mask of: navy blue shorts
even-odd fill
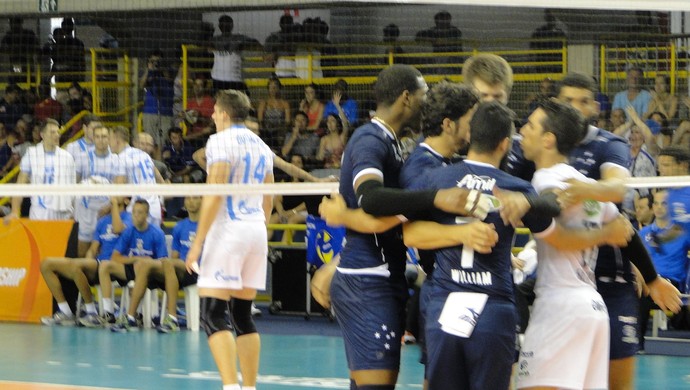
[[[369,370],[387,370],[398,371],[400,363],[401,338],[404,332],[405,314],[405,306],[408,293],[404,279],[396,282],[381,276],[343,274],[336,271],[331,286],[331,298],[338,322],[342,330],[348,364],[350,371]]]
[[[639,310],[639,303],[633,283],[607,282],[603,282],[597,279],[597,288],[603,299],[607,307],[609,313],[610,325],[610,360],[621,359],[634,356],[639,349],[639,326],[638,322]]]
[[[433,292],[427,308],[426,343],[428,357],[427,370],[430,390],[447,389],[508,389],[515,355],[516,326],[518,317],[514,303],[502,298],[489,298],[470,338],[464,338],[451,335],[441,330],[438,320],[448,293]]]

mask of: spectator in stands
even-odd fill
[[[61,185],[76,184],[76,173],[73,156],[59,147],[59,126],[56,121],[49,119],[43,127],[41,133],[42,142],[35,146],[29,147],[20,164],[20,172],[17,179],[17,184],[48,184]],[[28,218],[35,220],[67,220],[73,217],[73,197],[69,196],[45,195],[34,195],[31,199],[31,206]],[[5,222],[20,217],[20,210],[23,197],[12,197],[11,214],[5,217]]]
[[[51,71],[55,78],[56,82],[65,82],[69,83],[83,81],[85,77],[86,66],[85,57],[85,47],[83,42],[74,35],[74,20],[70,17],[63,19],[60,30],[55,29],[54,34],[55,44],[51,53],[52,65]]]
[[[662,112],[654,111],[645,122],[652,131],[656,133],[657,131],[656,138],[658,148],[663,148],[670,145],[674,134],[674,129],[670,128],[668,118]]]
[[[199,183],[203,181],[203,173],[192,157],[194,150],[190,143],[183,139],[182,129],[174,127],[169,130],[169,140],[164,149],[162,155],[163,160],[168,166],[172,172],[172,177],[171,181],[174,183]]]
[[[628,139],[630,146],[630,155],[631,155],[629,168],[632,177],[653,177],[657,176],[656,161],[648,152],[643,149],[645,141],[643,132],[637,127],[633,125]],[[643,196],[649,195],[649,189],[642,188],[637,190],[633,189],[628,190],[623,202],[623,207],[629,214],[633,212],[634,208],[634,196],[636,192]]]
[[[15,151],[15,147],[18,141],[18,134],[13,130],[8,132],[4,141],[0,147],[0,179],[2,178],[19,164],[20,157]]]
[[[273,149],[277,148],[282,142],[285,137],[285,131],[292,120],[290,106],[287,100],[283,99],[281,95],[282,84],[277,77],[271,77],[268,81],[267,87],[268,91],[268,97],[259,102],[257,113],[260,126],[262,139]]]
[[[234,22],[232,18],[228,15],[222,15],[218,20],[218,27],[222,34],[212,37],[210,44],[210,50],[214,56],[213,67],[211,72],[214,94],[220,90],[231,89],[240,90],[248,94],[248,89],[243,80],[242,69],[242,62],[241,51],[254,48],[260,50],[261,46],[257,40],[240,34],[233,34]]]
[[[431,44],[434,53],[454,53],[463,51],[462,32],[456,26],[452,25],[452,17],[450,13],[444,10],[437,13],[434,17],[435,26],[418,32],[415,39],[419,42],[426,42]],[[461,63],[463,60],[458,57],[439,56],[433,59],[436,64],[440,64]],[[460,70],[457,68],[451,68],[446,67],[435,69],[435,73],[455,74]]]
[[[42,84],[38,87],[39,91],[39,100],[33,107],[34,115],[34,119],[39,122],[51,118],[60,121],[62,118],[64,107],[50,95],[50,85],[46,84]]]
[[[356,101],[347,95],[348,89],[348,84],[344,79],[340,79],[334,84],[331,100],[327,102],[322,116],[326,117],[331,114],[341,116],[341,111],[343,111],[348,122],[348,127],[353,127],[357,126],[359,117],[358,110],[358,106]]]
[[[161,228],[148,222],[149,210],[148,202],[143,199],[137,199],[132,210],[132,225],[125,229],[112,252],[111,261],[99,268],[99,279],[102,287],[104,282],[109,283],[111,275],[121,280],[134,281],[134,287],[131,292],[130,303],[127,313],[118,324],[111,328],[111,332],[125,333],[138,327],[135,315],[140,302],[148,286],[150,276],[163,282],[163,273],[161,259],[168,257],[165,235]]]
[[[668,280],[677,288],[682,291],[688,274],[688,252],[690,248],[690,237],[682,228],[671,221],[668,211],[667,190],[659,190],[654,195],[653,209],[655,219],[653,223],[641,229],[640,234],[660,276]],[[650,310],[657,307],[647,295],[640,299],[640,311],[639,315],[640,321],[640,349],[644,350],[645,335],[649,319]],[[675,316],[682,319],[687,314],[687,305]]]
[[[654,89],[651,92],[651,99],[648,106],[648,110],[644,114],[643,118],[645,119],[650,118],[653,113],[657,112],[663,114],[667,120],[675,118],[678,110],[678,97],[669,93],[670,77],[668,76],[659,75],[655,79]]]
[[[112,250],[120,234],[128,224],[131,225],[131,217],[124,209],[125,205],[124,198],[113,197],[108,201],[112,203],[110,213],[100,218],[94,233],[87,252],[82,258],[71,258],[57,257],[47,258],[41,262],[41,273],[51,293],[58,305],[59,310],[55,312],[53,316],[40,318],[44,325],[56,325],[73,326],[77,319],[66,300],[59,277],[74,281],[85,303],[86,316],[78,319],[81,324],[88,327],[101,326],[104,322],[98,315],[91,289],[92,285],[98,284],[98,273],[99,263],[110,260]],[[115,317],[111,315],[107,320],[112,323]],[[104,295],[108,298],[112,295]]]
[[[88,166],[89,162],[89,153],[93,151],[95,147],[94,140],[94,128],[103,126],[102,125],[100,118],[94,115],[90,114],[84,116],[81,120],[83,136],[75,141],[68,144],[65,149],[72,155],[75,161],[75,166]],[[80,181],[82,177],[77,176],[77,181]],[[108,147],[107,142],[105,147]]]
[[[536,109],[540,101],[556,96],[555,85],[551,78],[547,77],[542,80],[539,85],[539,91],[535,93],[530,93],[526,99],[526,103],[528,111],[528,116]]]
[[[179,324],[176,311],[179,288],[183,288],[196,283],[199,274],[186,272],[185,263],[186,256],[196,236],[196,233],[201,205],[201,196],[188,196],[184,198],[184,207],[188,213],[188,217],[176,223],[172,233],[172,241],[171,252],[168,258],[162,260],[162,266],[164,274],[165,286],[165,291],[167,295],[167,315],[161,319],[161,323],[157,330],[161,333],[169,333],[179,331]]]
[[[390,61],[388,56],[393,55],[393,63],[408,64],[410,63],[409,58],[403,57],[396,57],[401,54],[405,54],[405,51],[399,45],[397,41],[399,37],[400,33],[399,27],[395,24],[391,23],[383,28],[383,41],[387,46],[385,52],[386,56],[387,57],[383,59],[382,63],[386,65],[390,65]]]
[[[279,21],[280,30],[271,34],[265,41],[264,49],[273,65],[275,69],[275,75],[282,78],[289,77],[296,77],[295,62],[294,58],[301,35],[301,26],[295,24],[291,15],[287,14],[282,16]]]
[[[538,51],[549,50],[562,50],[565,44],[566,34],[559,28],[555,25],[557,20],[550,9],[544,9],[544,16],[545,24],[537,28],[532,34],[530,44],[530,50]],[[560,53],[537,53],[533,55],[533,61],[538,62],[562,61],[563,57]],[[560,73],[564,71],[561,65],[537,65],[535,70],[539,73]]]
[[[652,96],[648,91],[644,89],[644,74],[642,69],[634,67],[627,71],[627,89],[623,91],[619,92],[615,95],[612,110],[621,109],[625,110],[628,106],[632,106],[636,112],[640,117],[647,113]]]
[[[321,58],[322,51],[325,45],[331,45],[327,38],[328,25],[318,18],[306,18],[302,25],[302,31],[295,55],[295,76],[302,79],[323,78],[324,74],[321,68],[322,56]],[[311,65],[308,63],[311,55]],[[325,25],[325,35],[323,30]]]
[[[319,149],[315,159],[323,163],[323,168],[330,169],[340,169],[342,157],[349,133],[349,128],[343,114],[341,114],[342,118],[330,113],[326,120],[326,133],[321,139]]]
[[[325,106],[321,101],[318,87],[314,84],[311,84],[304,87],[304,99],[300,101],[299,109],[307,114],[308,118],[308,122],[307,129],[313,131],[318,129],[321,124]]]
[[[647,191],[647,195],[641,196],[639,192],[635,192],[634,200],[635,210],[633,227],[637,230],[639,230],[653,222],[655,217],[654,215],[653,204],[654,203],[653,194],[649,191]]]
[[[162,51],[156,50],[149,55],[146,69],[139,80],[139,87],[144,89],[143,124],[143,130],[153,136],[157,149],[157,153],[160,153],[167,138],[167,130],[172,127],[172,120],[173,116],[172,109],[174,96],[173,79],[170,69],[166,68],[162,62]]]
[[[284,144],[281,150],[281,154],[285,157],[296,154],[303,156],[306,166],[314,162],[320,143],[320,139],[315,133],[307,131],[306,126],[308,122],[308,118],[306,114],[300,111],[295,114],[292,131],[285,139]]]
[[[15,16],[9,19],[10,30],[5,35],[0,43],[0,55],[4,64],[0,69],[3,72],[8,72],[12,74],[8,79],[8,83],[15,83],[26,82],[27,78],[26,73],[33,67],[39,47],[36,35],[33,31],[23,28],[23,18]]]
[[[39,64],[42,70],[44,70],[40,82],[42,84],[48,85],[51,84],[53,59],[56,54],[56,46],[57,48],[56,38],[57,38],[63,35],[61,27],[56,27],[48,37],[47,42],[41,47],[40,51]]]
[[[194,145],[203,146],[213,130],[213,123],[211,118],[215,101],[206,87],[206,80],[198,74],[194,79],[192,87],[192,95],[187,102],[187,110],[184,115],[189,124],[185,139],[189,141]]]
[[[643,140],[646,151],[653,157],[658,155],[660,142],[658,138],[661,136],[660,127],[656,122],[643,121],[632,106],[627,106],[625,110],[627,114],[627,121],[624,126],[620,126],[614,130],[614,134],[624,138],[629,138],[633,127],[640,131],[643,136]]]
[[[626,124],[626,117],[624,109],[620,108],[611,111],[610,120],[611,118],[611,124],[613,131]]]
[[[14,148],[15,153],[21,158],[23,157],[30,146],[38,145],[41,141],[41,133],[42,125],[37,122],[29,129],[28,125],[25,121],[20,119],[15,126],[14,130],[17,134],[19,138],[18,142]]]
[[[15,84],[10,84],[5,88],[5,93],[2,99],[0,99],[0,122],[4,123],[5,127],[9,130],[13,130],[17,121],[30,112],[22,100],[23,90]]]

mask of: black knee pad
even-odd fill
[[[232,317],[235,330],[238,337],[246,334],[257,333],[257,330],[251,314],[252,300],[246,300],[233,298],[232,303]]]
[[[219,331],[231,331],[233,330],[232,326],[228,320],[228,301],[210,297],[200,297],[200,324],[209,337]]]
[[[358,390],[393,390],[395,389],[395,385],[362,385],[357,387]]]

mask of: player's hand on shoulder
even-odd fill
[[[602,236],[605,240],[605,244],[621,247],[626,247],[630,239],[633,235],[635,231],[632,225],[628,219],[621,214],[619,217],[603,226]]]
[[[344,224],[343,215],[347,210],[347,206],[343,197],[339,194],[333,194],[329,197],[324,196],[319,207],[319,213],[322,219],[324,219],[329,226],[341,226]]]
[[[566,181],[569,185],[567,189],[563,190],[553,190],[557,195],[557,199],[562,211],[578,204],[591,197],[590,192],[591,188],[587,183],[574,179]]]
[[[530,210],[530,205],[527,199],[523,193],[514,191],[502,190],[498,188],[494,188],[493,193],[496,198],[500,201],[501,205],[500,214],[501,218],[506,225],[511,225],[514,227],[522,227],[523,225],[521,218]]]

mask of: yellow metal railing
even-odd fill
[[[599,46],[599,74],[600,90],[605,93],[611,92],[609,87],[612,82],[623,80],[627,77],[626,70],[633,66],[639,67],[643,70],[645,78],[654,78],[660,75],[669,76],[670,80],[669,93],[674,94],[678,91],[678,81],[688,79],[688,71],[685,67],[687,59],[679,59],[677,55],[678,51],[687,51],[688,48],[678,46],[674,40],[670,40],[666,43],[660,44],[649,43],[641,44],[632,43],[628,44],[603,44]]]

